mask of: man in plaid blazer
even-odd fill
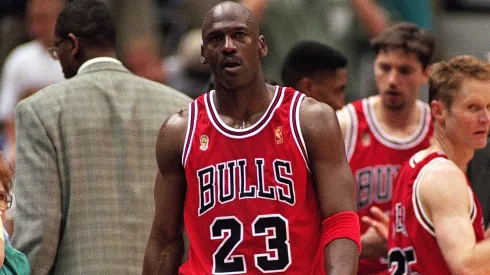
[[[32,274],[140,274],[154,211],[153,188],[155,175],[157,170],[154,150],[157,133],[167,117],[188,104],[190,98],[168,87],[136,76],[128,71],[115,57],[115,35],[114,26],[106,6],[94,0],[77,0],[69,3],[58,16],[55,32],[56,40],[50,53],[61,62],[66,80],[46,88],[19,103],[16,109],[17,159],[14,184],[17,203],[13,239],[13,245],[27,255],[31,266]]]

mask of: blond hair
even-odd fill
[[[458,56],[447,62],[442,61],[434,64],[432,67],[432,71],[429,78],[429,102],[433,100],[438,100],[444,103],[449,108],[451,107],[455,93],[460,90],[465,80],[472,79],[482,81],[490,81],[490,64],[487,63],[472,56],[466,55],[462,56]]]

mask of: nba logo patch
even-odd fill
[[[275,128],[274,132],[275,140],[276,144],[281,144],[283,143],[282,126],[277,126],[279,127]]]
[[[369,133],[365,132],[365,134],[364,132],[361,138],[361,142],[363,146],[367,147],[371,145],[371,137]]]
[[[204,135],[203,134],[200,138],[200,150],[204,151],[208,149],[208,146],[209,140],[208,136]]]

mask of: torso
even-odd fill
[[[391,136],[381,128],[374,114],[373,97],[349,103],[343,111],[347,113],[350,122],[344,135],[347,156],[356,180],[358,204],[358,214],[360,218],[369,214],[369,208],[376,205],[387,213],[391,208],[392,191],[394,180],[403,162],[420,150],[429,146],[429,141],[433,131],[429,108],[427,104],[419,102],[420,118],[418,125],[413,133],[405,138],[396,138]],[[359,260],[359,274],[373,274],[386,269],[385,259],[368,259],[364,258]],[[361,221],[361,234],[367,230],[367,226]]]
[[[395,229],[390,231],[390,235],[388,241],[389,265],[391,274],[451,274],[437,243],[433,225],[423,209],[418,191],[421,179],[427,169],[432,165],[436,165],[441,162],[448,161],[446,156],[438,152],[433,152],[417,162],[414,157],[405,164],[400,172],[394,191],[393,202],[393,207],[391,211],[390,228]],[[471,200],[470,214],[477,241],[484,239],[483,218],[480,205],[473,193],[468,182],[468,194]]]
[[[312,259],[317,258],[321,226],[321,221],[311,175],[308,169],[306,151],[297,118],[303,95],[292,90],[279,87],[269,107],[261,118],[254,124],[244,129],[235,129],[227,125],[220,119],[212,100],[215,95],[213,91],[198,98],[189,106],[189,127],[184,148],[183,163],[187,180],[186,200],[184,210],[184,223],[190,241],[189,258],[180,270],[180,274],[241,274],[261,274],[265,272],[285,272],[289,274],[309,274],[310,270],[316,272],[323,269],[322,261],[312,263]]]

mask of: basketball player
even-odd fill
[[[203,45],[201,50],[202,62],[209,65],[214,77],[215,89],[199,97],[185,110],[170,117],[164,124],[158,137],[156,150],[159,170],[155,185],[156,211],[146,253],[143,274],[218,274],[260,274],[264,273],[313,274],[356,274],[359,244],[359,221],[355,211],[355,184],[345,156],[340,128],[332,108],[327,105],[305,97],[292,89],[265,84],[260,61],[268,53],[264,37],[259,34],[259,25],[250,11],[238,3],[227,1],[217,5],[205,16],[202,29]],[[182,221],[190,242],[188,260],[181,266],[183,248]]]
[[[294,88],[320,102],[326,103],[336,110],[341,109],[345,104],[344,94],[347,82],[347,67],[348,61],[346,57],[340,52],[326,44],[315,41],[301,41],[294,46],[289,52],[285,58],[282,68],[281,78],[285,86]]]
[[[434,44],[432,35],[413,24],[403,22],[394,25],[372,41],[372,45],[376,53],[374,64],[375,79],[379,94],[371,97],[350,103],[338,112],[338,116],[345,142],[348,159],[357,183],[357,210],[360,217],[368,215],[370,206],[377,206],[387,213],[391,209],[391,202],[393,181],[399,171],[400,165],[418,151],[428,147],[432,131],[429,106],[418,99],[420,88],[428,82],[429,64],[433,51]],[[376,234],[373,229],[368,231],[368,225],[361,224],[361,236],[362,250],[359,262],[358,274],[375,274],[386,270],[386,259],[380,258],[386,255],[386,242]]]
[[[391,274],[490,274],[490,240],[484,239],[483,218],[480,205],[471,188],[465,174],[467,165],[473,156],[475,149],[480,149],[486,146],[490,120],[490,65],[473,57],[461,56],[448,61],[434,64],[430,80],[430,94],[432,115],[434,119],[434,139],[430,147],[417,153],[401,169],[394,191],[389,230],[388,248],[389,252],[389,268]]]

